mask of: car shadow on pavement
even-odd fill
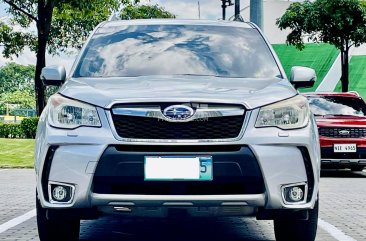
[[[175,219],[124,219],[121,217],[105,217],[94,221],[83,221],[81,225],[80,240],[85,241],[112,241],[116,240],[131,241],[150,241],[148,240],[169,241],[231,241],[274,240],[273,227],[271,221],[260,221],[260,223],[253,218],[231,218],[209,219],[187,219],[183,220]]]
[[[322,170],[321,173],[321,177],[329,177],[346,178],[366,178],[366,173],[365,171],[361,172],[362,171],[356,172],[354,172],[350,170],[346,169],[339,170],[335,169],[331,169],[329,170]]]

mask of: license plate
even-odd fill
[[[200,181],[210,181],[213,179],[212,168],[212,156],[196,157],[190,157],[170,156],[165,157],[145,157],[144,167],[145,177],[145,181],[172,181],[183,180]]]
[[[357,147],[356,144],[334,144],[334,152],[343,153],[350,153],[355,152],[357,151]]]

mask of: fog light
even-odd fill
[[[292,201],[297,202],[301,201],[303,198],[304,194],[302,190],[300,189],[302,188],[296,187],[291,187],[289,193],[289,197]]]
[[[56,183],[50,183],[49,186],[49,195],[51,200],[49,201],[52,203],[61,203],[68,204],[72,202],[72,200],[74,193],[74,186],[66,184]]]
[[[65,199],[67,196],[67,191],[65,187],[61,186],[57,186],[53,189],[52,194],[53,198],[57,201],[61,201]]]
[[[305,203],[306,201],[307,189],[307,185],[306,183],[302,184],[303,183],[299,184],[293,184],[287,185],[282,187],[282,193],[285,204],[296,204]]]

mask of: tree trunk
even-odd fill
[[[342,76],[341,80],[342,86],[342,92],[348,92],[349,80],[349,49],[350,48],[346,47],[343,52],[342,57]]]
[[[43,67],[45,67],[46,61],[45,57],[46,47],[46,42],[39,37],[41,36],[38,36],[38,41],[37,58],[35,76],[35,87],[36,99],[37,107],[36,105],[37,115],[40,116],[45,106],[45,88],[40,77],[41,73]]]
[[[49,1],[45,2],[44,0],[38,0],[38,16],[37,25],[38,39],[37,58],[35,76],[35,89],[36,95],[37,115],[40,116],[46,104],[45,99],[45,88],[40,77],[42,69],[46,64],[46,53],[47,43],[51,27],[52,15],[53,13],[54,1]]]

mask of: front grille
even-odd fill
[[[136,139],[152,139],[185,140],[219,139],[230,139],[238,137],[241,131],[243,125],[245,114],[240,115],[228,116],[207,117],[202,119],[198,119],[187,122],[172,122],[159,118],[139,116],[121,115],[114,114],[112,110],[112,117],[115,129],[118,135],[123,138]],[[161,109],[164,109],[164,106],[160,105]]]
[[[93,180],[93,192],[103,194],[121,194],[154,195],[222,195],[245,194],[258,194],[263,193],[265,188],[262,174],[257,161],[251,150],[246,146],[232,146],[225,146],[227,151],[220,150],[219,152],[208,152],[204,145],[200,151],[197,146],[181,146],[178,148],[169,150],[170,145],[164,150],[159,150],[160,147],[153,148],[140,146],[137,150],[130,150],[121,146],[109,146],[104,153],[98,163]],[[213,164],[213,181],[144,181],[144,162],[145,156],[200,156],[202,155],[208,155],[212,156]],[[189,153],[185,151],[191,147],[193,151]],[[146,149],[146,152],[139,152]]]
[[[320,128],[319,129],[319,135],[321,136],[335,138],[359,138],[366,137],[366,128],[326,128],[322,127]]]

